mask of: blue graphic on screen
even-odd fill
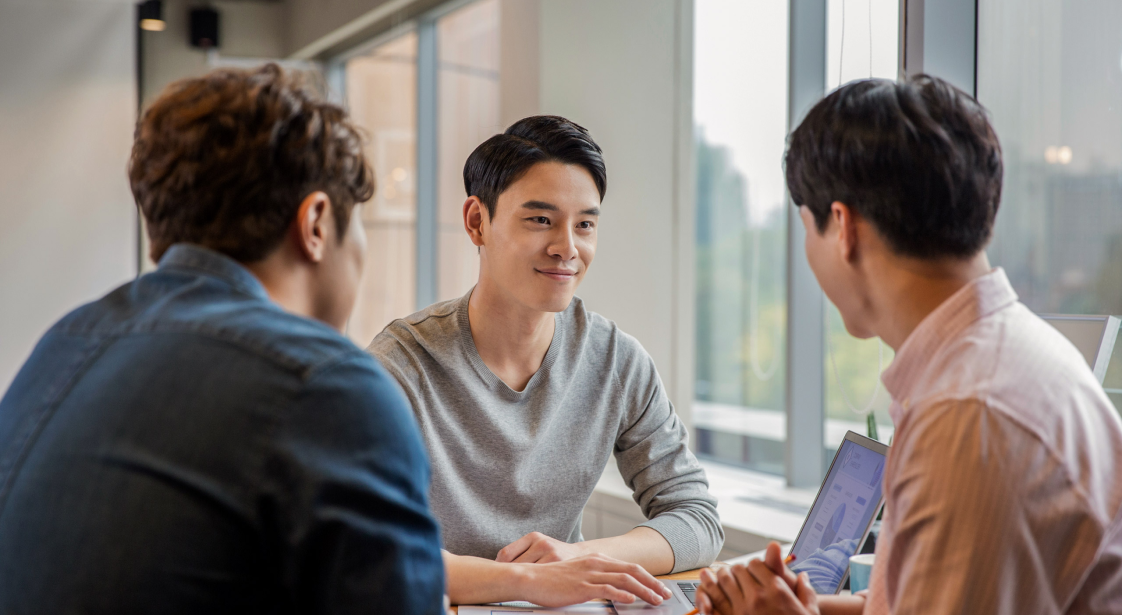
[[[819,593],[836,593],[847,570],[849,557],[855,553],[881,498],[883,468],[885,460],[883,455],[847,440],[843,444],[803,529],[791,552],[796,558],[789,567],[797,573],[807,572],[812,586]]]

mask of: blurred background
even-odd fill
[[[804,268],[799,220],[787,201],[782,164],[786,135],[809,105],[838,84],[869,77],[892,79],[924,71],[948,78],[987,106],[1005,151],[1006,185],[989,259],[1005,269],[1024,303],[1039,313],[1122,315],[1122,3],[1113,0],[486,0],[289,0],[263,1],[0,0],[0,360],[0,390],[5,389],[45,328],[69,310],[153,267],[124,173],[137,113],[172,81],[222,66],[254,66],[270,60],[319,75],[325,95],[346,106],[366,132],[379,190],[362,214],[370,242],[365,279],[347,334],[363,347],[392,319],[469,291],[477,275],[477,257],[461,226],[462,164],[474,146],[519,118],[538,113],[561,114],[587,127],[604,149],[610,178],[595,264],[579,292],[589,305],[638,338],[654,358],[677,411],[692,431],[691,445],[703,459],[784,485],[815,487],[846,429],[866,433],[866,413],[873,412],[881,441],[892,437],[887,398],[878,379],[894,355],[878,341],[851,338]],[[1115,357],[1104,382],[1114,404],[1122,406],[1122,366]]]

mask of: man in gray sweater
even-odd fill
[[[651,576],[710,565],[722,547],[724,536],[705,474],[687,446],[687,431],[672,409],[653,362],[640,344],[610,321],[590,311],[573,295],[594,259],[601,202],[607,186],[602,152],[583,128],[560,117],[540,116],[523,119],[477,147],[465,164],[464,226],[481,257],[478,284],[464,297],[434,305],[391,324],[373,340],[369,350],[400,383],[413,406],[433,464],[432,507],[442,526],[449,594],[455,604],[524,599],[549,606],[597,598],[658,603],[669,595]],[[580,515],[613,452],[621,473],[649,521],[621,536],[583,541]]]

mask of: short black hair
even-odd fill
[[[513,124],[503,133],[492,137],[480,144],[468,157],[463,172],[466,196],[476,196],[486,206],[489,216],[493,218],[499,195],[528,171],[533,165],[543,162],[556,162],[581,166],[592,176],[602,201],[606,192],[606,169],[601,149],[593,140],[585,128],[563,117],[543,115],[527,117]]]
[[[785,162],[787,184],[794,204],[808,206],[820,233],[828,226],[832,201],[841,201],[870,222],[896,254],[919,258],[970,257],[982,250],[990,239],[1001,195],[1003,168],[1000,144],[984,109],[976,99],[938,78],[922,74],[901,83],[887,80],[861,80],[842,86],[814,106],[790,137]]]

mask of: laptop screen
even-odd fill
[[[876,515],[882,500],[882,478],[887,448],[883,445],[850,432],[842,442],[811,510],[791,550],[795,558],[788,566],[797,573],[807,572],[812,586],[819,594],[833,594],[839,590],[848,572],[849,557],[857,551]]]

